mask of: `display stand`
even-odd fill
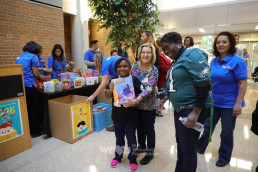
[[[0,89],[1,87],[0,94],[0,161],[4,160],[19,153],[31,148],[31,142],[29,128],[27,109],[26,102],[22,65],[0,65]]]

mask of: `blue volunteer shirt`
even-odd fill
[[[248,78],[247,71],[247,67],[246,63],[243,58],[240,57],[236,55],[234,55],[228,54],[222,61],[220,57],[220,56],[212,60],[211,65],[210,63],[211,68],[212,90],[212,96],[214,101],[214,105],[215,107],[226,108],[233,108],[235,104],[238,95],[239,89],[239,80],[244,80]],[[244,106],[246,102],[242,101],[242,106]]]
[[[25,51],[24,53],[17,57],[16,62],[16,64],[22,64],[23,68],[23,72],[24,80],[25,87],[30,87],[35,86],[36,88],[36,79],[33,74],[32,67],[39,67],[39,61],[37,56],[33,54],[28,52],[29,51]]]
[[[94,62],[94,56],[96,53],[96,51],[94,51],[90,49],[86,51],[84,55],[84,60],[87,60],[91,62]],[[88,70],[89,69],[95,70],[95,67],[93,66],[88,66]]]
[[[46,66],[46,64],[44,59],[41,55],[39,58],[39,68],[45,68]]]
[[[128,53],[126,51],[122,50],[118,51],[120,50],[117,50],[118,55],[122,57],[127,57],[128,59]],[[124,56],[121,55],[124,54]],[[124,52],[124,53],[123,54],[123,52]]]
[[[110,75],[110,78],[113,78],[116,74],[117,76],[115,69],[115,64],[118,59],[122,57],[118,56],[113,56],[111,57],[104,57],[102,61],[102,76],[106,75]]]
[[[66,65],[67,65],[67,62],[65,56],[64,58],[64,62],[62,62],[61,58],[56,58],[56,64],[53,57],[54,56],[50,56],[48,59],[48,68],[52,68],[53,70],[52,69],[53,73],[53,79],[57,78],[56,77],[57,72],[61,70],[64,70]]]

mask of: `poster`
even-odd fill
[[[18,100],[14,100],[0,103],[0,143],[10,140],[19,136],[23,135],[22,118],[21,120],[20,107],[19,100],[17,99]]]
[[[73,106],[71,106],[72,124],[73,132],[73,139],[74,139],[81,135],[90,131],[92,131],[91,120],[90,108],[90,104],[85,102],[85,103],[78,104]]]
[[[114,82],[114,92],[113,90],[114,98],[114,103],[117,104],[121,104],[125,102],[127,100],[124,98],[130,98],[134,100],[135,98],[135,94],[134,90],[133,81],[131,76],[127,77],[121,78],[118,78],[111,81]]]

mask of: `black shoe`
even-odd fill
[[[106,127],[106,129],[107,131],[114,132],[115,130],[113,123],[111,126]]]
[[[216,163],[216,166],[221,167],[223,167],[227,165],[228,163],[229,162],[224,162],[220,160],[219,159]]]
[[[197,149],[197,151],[199,154],[203,154],[205,153]]]
[[[147,155],[141,160],[140,161],[141,166],[142,165],[146,165],[147,164],[153,159],[153,155]]]

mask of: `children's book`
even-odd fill
[[[44,82],[44,92],[51,93],[51,92],[55,92],[55,83],[51,81],[47,82]]]
[[[113,89],[114,102],[116,105],[121,104],[127,100],[124,98],[130,98],[134,100],[135,98],[135,93],[133,83],[132,76],[128,76],[130,77],[119,78],[111,80],[114,82],[114,91]]]

